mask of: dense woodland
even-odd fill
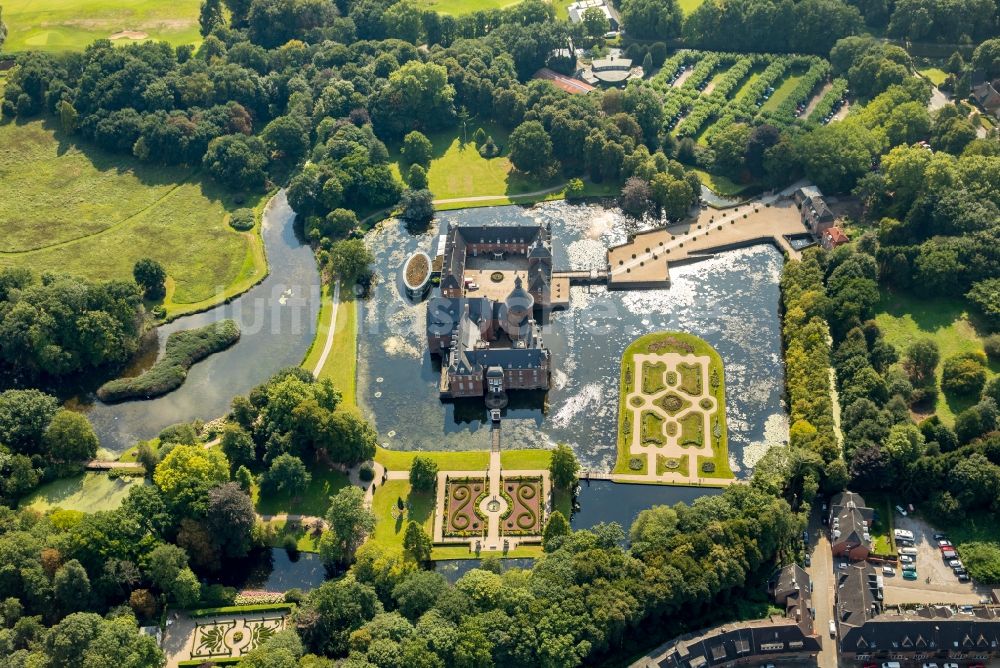
[[[969,300],[985,329],[1000,325],[1000,145],[995,134],[983,138],[954,104],[928,113],[929,89],[904,49],[859,34],[865,30],[938,45],[978,46],[949,64],[949,88],[963,98],[973,76],[1000,77],[997,5],[989,0],[780,0],[707,1],[685,19],[675,0],[624,0],[620,5],[632,56],[657,68],[669,61],[667,44],[751,52],[802,52],[829,58],[829,75],[845,81],[858,108],[846,120],[824,126],[733,107],[704,145],[682,132],[675,138],[660,93],[647,82],[588,96],[571,96],[530,77],[541,65],[566,70],[552,50],[593,41],[600,28],[554,22],[552,6],[538,1],[456,17],[385,0],[205,0],[200,19],[205,40],[197,50],[152,43],[118,47],[101,40],[77,55],[20,54],[0,104],[5,118],[50,117],[68,134],[153,164],[186,165],[239,192],[284,185],[324,268],[348,280],[364,280],[369,258],[359,235],[371,214],[396,208],[418,221],[434,215],[426,178],[431,132],[471,134],[488,120],[510,131],[507,149],[515,169],[540,180],[579,179],[623,185],[621,203],[630,213],[682,218],[698,196],[697,166],[746,182],[783,187],[803,175],[830,193],[855,194],[863,205],[856,242],[830,253],[814,250],[786,266],[781,283],[791,447],[771,449],[749,482],[690,505],[646,510],[626,533],[616,524],[573,533],[558,512],[545,532],[546,556],[532,569],[506,571],[489,560],[452,585],[426,568],[419,526],[403,554],[360,543],[376,522],[353,487],[333,496],[319,552],[339,577],[305,596],[293,591],[296,625],[241,661],[246,666],[421,666],[577,666],[625,656],[689,629],[747,613],[774,567],[795,558],[805,518],[817,496],[850,486],[865,491],[898,490],[928,499],[926,511],[945,522],[1000,515],[1000,443],[997,432],[1000,380],[987,380],[986,359],[974,353],[944,360],[930,341],[894,350],[871,319],[882,288]],[[165,609],[232,603],[235,591],[207,581],[272,538],[256,520],[251,492],[280,494],[307,484],[313,464],[358,463],[372,457],[377,436],[371,425],[341,406],[338,389],[300,370],[287,370],[235,401],[220,434],[221,449],[204,449],[194,425],[170,427],[136,453],[152,485],[134,487],[120,509],[92,514],[0,509],[0,666],[158,666],[164,659],[152,640],[135,634],[136,623],[156,623]],[[142,329],[142,297],[154,297],[163,281],[90,283],[63,276],[0,272],[0,383],[0,429],[0,497],[10,506],[41,482],[74,471],[97,451],[90,423],[36,388],[117,367],[133,353]],[[978,581],[1000,582],[1000,550],[984,543],[963,555]],[[915,421],[941,391],[967,403],[951,428],[935,418]],[[401,184],[390,168],[390,147],[411,164]],[[843,449],[833,423],[834,400],[842,410]],[[995,336],[986,343],[995,364],[1000,344]],[[933,373],[944,362],[940,387]]]

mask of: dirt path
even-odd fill
[[[827,82],[812,98],[806,107],[801,117],[804,118],[808,118],[813,112],[825,95],[833,88],[833,82]]]
[[[694,70],[693,66],[687,68],[677,79],[672,86],[674,88],[680,88],[688,78],[692,75]]]

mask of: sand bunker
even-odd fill
[[[112,34],[109,39],[114,40],[126,39],[135,40],[140,40],[145,39],[149,36],[146,32],[125,30]]]

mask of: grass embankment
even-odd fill
[[[168,337],[164,357],[148,370],[139,376],[116,379],[103,384],[97,391],[98,397],[105,402],[115,402],[133,399],[148,399],[166,394],[180,387],[183,383],[191,366],[212,354],[224,350],[238,341],[240,337],[240,328],[234,320],[229,319],[213,323],[200,328],[175,332]]]
[[[8,52],[31,50],[53,51],[82,50],[95,40],[107,38],[122,31],[133,31],[146,34],[149,39],[168,41],[173,45],[201,43],[198,20],[200,0],[180,0],[168,3],[158,0],[6,0],[3,4],[3,18],[9,30],[4,49]],[[133,41],[129,39],[119,39],[118,44]]]
[[[489,464],[489,452],[485,450],[475,451],[405,451],[389,450],[378,446],[374,460],[392,471],[406,471],[410,469],[413,459],[417,456],[434,461],[440,470],[463,471],[485,470]],[[547,469],[551,458],[551,451],[542,449],[523,449],[501,451],[501,461],[503,469],[530,470]]]
[[[322,302],[317,331],[314,341],[302,364],[309,371],[314,371],[322,355],[331,326],[334,326],[334,339],[332,347],[324,365],[317,376],[321,379],[330,379],[342,394],[342,407],[356,411],[357,322],[357,303],[352,291],[342,286],[335,324],[331,322],[333,309],[332,292],[327,285],[323,287]]]
[[[629,468],[629,462],[632,456],[629,450],[629,439],[624,432],[624,420],[629,411],[624,398],[630,393],[626,386],[626,378],[630,375],[633,384],[641,377],[633,359],[636,354],[662,354],[669,353],[707,355],[711,360],[709,375],[717,371],[719,382],[715,387],[709,387],[708,391],[717,403],[717,412],[721,433],[711,457],[699,456],[696,463],[699,477],[709,479],[708,485],[711,479],[731,479],[735,477],[729,465],[728,456],[728,432],[726,418],[724,367],[721,357],[707,342],[691,334],[676,332],[658,332],[642,336],[631,343],[622,354],[619,394],[617,437],[617,460],[613,473],[632,474],[649,472],[646,456],[641,457],[643,468],[637,471]],[[703,472],[702,465],[711,461],[715,466],[714,472]],[[701,434],[704,439],[716,440],[713,434]],[[694,480],[689,484],[697,484]]]
[[[127,156],[109,153],[85,143],[72,141],[43,122],[20,123],[0,123],[0,220],[4,221],[4,234],[0,241],[0,267],[29,267],[37,272],[54,271],[96,279],[130,279],[135,261],[146,256],[162,262],[168,274],[168,297],[164,304],[169,316],[208,307],[221,301],[233,286],[244,290],[267,273],[257,231],[238,233],[227,225],[227,214],[241,206],[257,206],[260,196],[238,204],[238,196],[180,167],[150,166]]]
[[[123,476],[119,478],[112,478],[106,473],[86,472],[78,475],[60,479],[42,485],[20,503],[20,507],[29,508],[43,513],[58,507],[63,509],[91,513],[116,509],[121,503],[133,486],[145,484],[145,479],[140,476]]]
[[[876,511],[876,517],[873,521],[870,532],[873,542],[873,551],[880,555],[895,555],[896,551],[893,546],[893,505],[889,496],[877,493],[865,493],[865,500],[867,505]]]
[[[734,198],[757,184],[740,184],[725,176],[717,174],[712,174],[703,170],[697,169],[692,170],[697,174],[703,185],[709,188],[719,196],[727,198]]]
[[[941,360],[935,372],[939,389],[944,360],[956,354],[975,351],[983,352],[983,337],[975,323],[969,316],[971,309],[965,299],[926,298],[914,296],[906,293],[883,290],[880,301],[876,308],[875,320],[888,342],[896,348],[901,358],[905,356],[906,349],[914,342],[921,339],[932,339],[939,347]],[[976,402],[976,397],[954,397],[939,390],[933,410],[946,425],[953,425],[956,415]],[[1000,365],[993,361],[990,365],[990,375],[1000,373]]]

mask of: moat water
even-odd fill
[[[788,426],[783,400],[784,368],[780,345],[779,286],[782,258],[774,247],[763,245],[729,252],[688,266],[672,267],[670,289],[611,292],[602,287],[573,287],[569,310],[556,312],[545,325],[543,337],[553,353],[553,388],[547,393],[514,393],[503,417],[503,448],[544,447],[561,442],[572,445],[585,466],[604,471],[614,466],[620,356],[632,339],[660,329],[694,333],[712,344],[724,359],[731,464],[743,479],[769,447],[787,442]],[[489,424],[481,399],[442,403],[437,396],[440,362],[427,353],[425,339],[425,306],[401,297],[401,271],[407,257],[415,250],[431,251],[434,239],[450,224],[498,225],[509,224],[552,224],[555,269],[583,269],[603,267],[608,246],[621,243],[644,225],[610,208],[554,202],[527,208],[512,206],[441,212],[428,232],[413,234],[399,221],[389,220],[366,237],[376,259],[377,280],[359,314],[358,400],[366,415],[374,421],[384,447],[405,450],[488,449]]]
[[[165,427],[175,423],[214,419],[227,413],[233,397],[247,392],[279,369],[300,364],[315,335],[320,302],[320,278],[312,251],[297,232],[294,224],[295,216],[282,191],[272,199],[264,214],[261,231],[270,269],[269,275],[259,284],[231,302],[204,312],[180,318],[158,328],[155,345],[128,370],[131,376],[149,368],[164,351],[167,338],[173,332],[200,327],[226,318],[235,319],[241,326],[241,338],[236,344],[199,362],[191,368],[183,385],[175,391],[155,399],[106,404],[89,395],[74,404],[88,414],[103,447],[118,453],[142,440],[154,437]]]

